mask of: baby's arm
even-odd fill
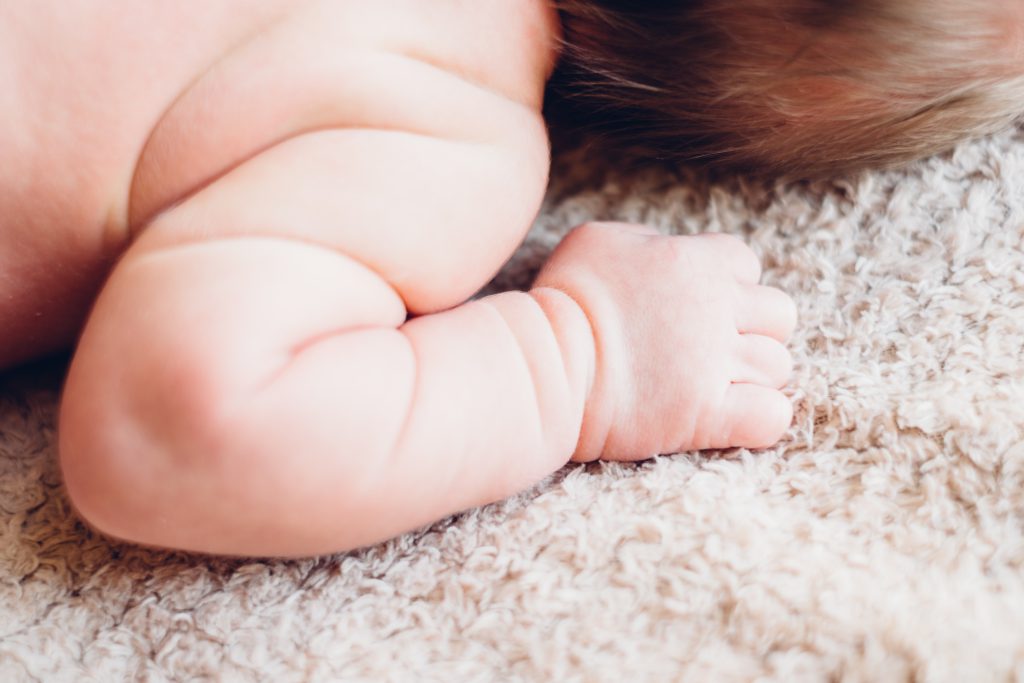
[[[756,289],[753,256],[729,240],[660,237],[625,228],[590,226],[563,243],[531,293],[506,293],[451,309],[498,268],[525,231],[543,193],[546,164],[544,128],[538,117],[507,128],[521,138],[472,144],[395,131],[331,129],[289,139],[237,168],[152,223],[114,271],[90,318],[71,369],[62,406],[60,444],[65,483],[78,511],[99,530],[134,542],[224,554],[306,555],[346,549],[378,541],[456,511],[507,496],[548,474],[572,456],[634,458],[683,449],[772,443],[788,425],[788,404],[773,388],[784,382],[789,363],[778,341],[792,324],[774,296]],[[429,314],[407,322],[407,310]]]
[[[633,458],[682,449],[772,443],[788,426],[788,404],[772,387],[784,383],[788,362],[762,350],[771,341],[743,342],[737,324],[781,336],[789,323],[785,308],[741,313],[715,291],[736,298],[733,283],[750,276],[750,260],[732,242],[703,238],[658,238],[615,226],[581,228],[565,243],[542,278],[574,292],[572,296],[547,287],[498,295],[404,323],[402,302],[382,279],[347,256],[297,242],[250,238],[205,242],[144,254],[122,264],[97,308],[68,383],[61,444],[67,482],[78,509],[101,531],[142,543],[229,554],[307,555],[351,548],[383,539],[454,512],[510,495],[551,472],[572,456]],[[675,297],[676,310],[655,306],[631,317],[613,294],[630,291],[612,280],[606,293],[585,261],[588,253],[602,261],[601,244],[635,267],[650,267],[657,276],[682,266],[695,278],[690,284],[671,277],[652,289],[642,279],[631,289],[658,296],[687,283],[697,298]],[[650,264],[655,250],[697,257],[702,267],[671,257]],[[774,303],[767,290],[744,297],[745,303]]]
[[[141,256],[120,268],[95,316],[70,382],[62,436],[66,477],[79,510],[102,531],[130,540],[193,550],[237,554],[306,555],[356,547],[381,540],[452,513],[511,495],[556,469],[574,452],[594,355],[585,317],[566,296],[550,291],[503,294],[406,323],[403,303],[382,279],[347,256],[297,242],[245,238],[196,244]]]
[[[540,203],[547,171],[547,146],[540,114],[516,103],[468,101],[466,115],[487,117],[483,127],[512,131],[506,139],[449,139],[397,130],[338,129],[314,132],[284,142],[243,164],[153,222],[117,266],[91,315],[70,373],[61,415],[61,457],[69,493],[82,515],[102,531],[137,542],[222,553],[257,554],[312,554],[367,544],[461,509],[508,495],[555,469],[572,454],[586,390],[587,357],[579,352],[563,363],[561,344],[580,346],[588,327],[560,294],[507,295],[406,323],[407,310],[419,313],[444,310],[463,300],[495,273],[521,239]]]

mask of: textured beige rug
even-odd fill
[[[468,513],[363,552],[298,562],[215,559],[139,549],[92,535],[73,518],[60,488],[53,437],[57,374],[51,366],[5,379],[0,395],[0,681],[228,680],[477,681],[1024,681],[1024,135],[1020,131],[962,146],[957,152],[898,172],[868,174],[833,182],[776,188],[684,172],[614,173],[583,153],[561,157],[548,204],[530,239],[498,281],[499,286],[522,286],[566,229],[588,218],[642,220],[676,232],[723,231],[743,236],[766,259],[766,279],[797,297],[803,318],[796,340],[795,423],[785,443],[770,451],[669,456],[636,465],[570,466],[516,499]]]

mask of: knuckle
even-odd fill
[[[660,250],[668,254],[676,261],[680,261],[689,262],[693,252],[692,243],[689,238],[681,235],[676,237],[672,237],[665,241]]]
[[[704,233],[697,236],[703,239],[705,247],[717,258],[732,264],[738,275],[744,279],[760,280],[762,272],[761,262],[755,251],[742,239],[734,235],[726,233]]]
[[[728,233],[702,233],[699,237],[703,238],[708,244],[736,253],[749,252],[752,256],[754,253],[743,239]]]
[[[691,271],[694,265],[693,256],[693,250],[685,238],[677,237],[670,237],[653,245],[651,250],[645,254],[646,268],[654,272],[662,272],[666,271],[670,274],[681,274]]]
[[[562,240],[562,244],[567,245],[575,245],[579,243],[589,243],[593,241],[602,239],[602,237],[608,233],[608,228],[603,224],[596,222],[585,222],[571,229]]]
[[[585,234],[604,230],[603,224],[597,221],[586,221],[574,227],[570,232],[570,234]]]

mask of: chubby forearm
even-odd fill
[[[593,375],[595,347],[587,317],[567,295],[548,289],[498,294],[443,312],[406,321],[402,302],[378,276],[351,259],[304,244],[262,239],[216,241],[136,256],[122,262],[97,305],[74,362],[62,411],[61,450],[66,483],[78,510],[100,530],[126,540],[199,551],[247,555],[309,555],[371,544],[467,508],[509,496],[553,472],[574,454]]]
[[[263,528],[254,544],[236,550],[244,554],[304,554],[352,548],[375,543],[465,509],[497,501],[525,489],[568,462],[577,447],[594,370],[594,343],[587,317],[567,294],[542,288],[529,293],[509,292],[470,302],[449,311],[413,319],[400,326],[350,326],[308,341],[248,404],[240,445],[248,451],[238,458],[262,463],[261,469],[248,473],[246,487],[226,492],[241,497],[232,507],[240,516],[223,520],[229,535],[254,524],[245,511],[262,504]],[[282,460],[279,455],[290,452],[299,456]]]
[[[421,502],[441,514],[449,512],[436,506],[470,507],[500,499],[527,487],[568,461],[577,447],[594,370],[594,342],[588,320],[577,304],[565,294],[553,289],[539,288],[529,293],[509,292],[474,301],[447,312],[415,319],[400,328],[416,355],[416,382],[406,421],[391,453],[392,485],[398,479],[409,487],[408,496],[419,490],[435,498]]]

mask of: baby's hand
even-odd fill
[[[534,288],[553,287],[570,295],[585,312],[592,326],[596,347],[595,377],[586,405],[581,436],[573,460],[635,460],[656,454],[699,449],[737,447],[767,447],[780,439],[791,422],[791,403],[778,389],[785,385],[791,372],[791,358],[783,343],[794,329],[797,309],[790,298],[777,289],[757,285],[762,270],[753,252],[739,240],[727,235],[665,236],[647,227],[619,224],[588,224],[575,229],[557,248],[537,278]]]

